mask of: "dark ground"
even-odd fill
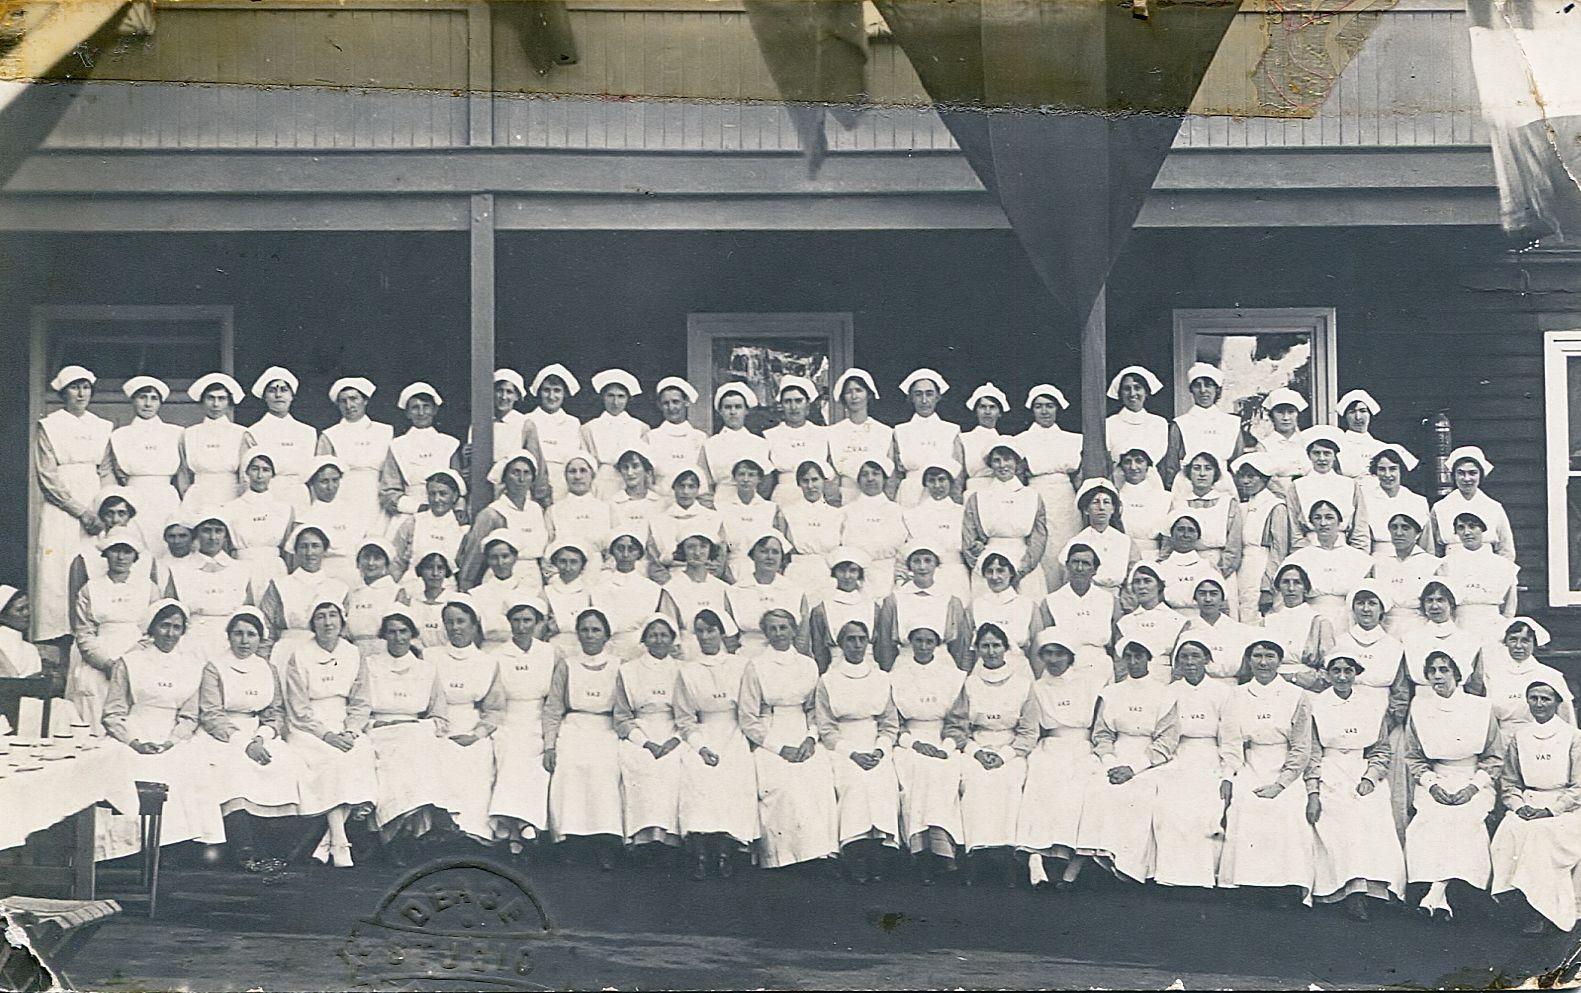
[[[1467,902],[1452,925],[1432,925],[1395,908],[1377,911],[1370,925],[1354,923],[1332,908],[1273,910],[1235,891],[1195,896],[1119,884],[1090,872],[1079,891],[1058,894],[944,882],[927,889],[903,871],[861,888],[831,877],[823,867],[804,866],[770,872],[742,869],[733,879],[693,882],[684,871],[621,865],[608,875],[578,860],[515,861],[552,918],[552,932],[532,942],[532,966],[526,977],[494,988],[1166,988],[1178,981],[1188,988],[1507,987],[1559,965],[1575,944],[1561,935],[1530,939]],[[312,990],[350,988],[358,979],[339,954],[357,921],[374,913],[382,897],[407,870],[372,859],[351,870],[293,867],[273,879],[202,864],[191,852],[181,852],[164,877],[160,916],[155,922],[128,911],[104,927],[68,969],[81,989]],[[467,845],[452,852],[477,858],[483,850]],[[444,988],[478,988],[477,980]]]

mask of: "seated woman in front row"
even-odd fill
[[[1576,876],[1581,864],[1581,731],[1558,715],[1563,700],[1559,687],[1541,680],[1530,683],[1525,696],[1533,720],[1518,726],[1508,744],[1498,783],[1505,814],[1491,844],[1492,892],[1496,898],[1516,890],[1529,908],[1522,930],[1528,934],[1543,934],[1550,924],[1567,933],[1574,930],[1577,920]]]

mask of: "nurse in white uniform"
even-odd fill
[[[212,512],[196,523],[197,547],[195,553],[172,563],[164,595],[181,600],[188,613],[186,644],[206,658],[226,650],[225,624],[237,606],[254,604],[254,596],[250,569],[232,556],[228,525],[223,515]]]
[[[519,450],[502,454],[488,474],[498,493],[496,499],[476,514],[471,527],[462,542],[459,554],[460,585],[469,588],[482,580],[487,568],[483,545],[486,539],[499,529],[508,529],[519,536],[521,547],[517,549],[523,569],[520,581],[536,592],[534,585],[542,582],[541,562],[551,537],[542,507],[531,498],[538,475],[538,463],[529,452]]]
[[[825,492],[829,479],[827,467],[820,461],[807,460],[795,470],[795,498],[780,500],[782,494],[776,489],[775,497],[787,529],[787,535],[797,551],[786,570],[786,577],[805,590],[810,599],[816,601],[832,590],[830,555],[841,545],[844,521],[843,511],[827,503]]]
[[[912,581],[897,587],[879,606],[874,645],[875,658],[884,669],[891,668],[907,644],[909,632],[919,627],[925,627],[941,638],[950,657],[963,669],[969,657],[969,646],[973,632],[964,602],[937,582],[938,563],[943,553],[938,545],[915,539],[905,548],[907,569]]]
[[[502,690],[496,689],[497,667],[495,660],[481,649],[482,629],[477,607],[463,594],[453,594],[441,612],[449,643],[424,650],[426,656],[435,660],[444,707],[440,722],[446,732],[430,760],[443,769],[452,786],[453,804],[448,807],[457,829],[479,843],[491,841],[489,810],[495,775],[495,758],[492,737],[503,705]]]
[[[662,419],[660,424],[649,429],[646,438],[648,449],[654,468],[654,488],[667,507],[673,499],[673,487],[678,474],[684,471],[696,471],[700,465],[707,436],[689,421],[690,408],[698,399],[698,393],[685,379],[670,375],[659,381],[655,388],[655,402]]]
[[[989,382],[977,388],[965,403],[966,408],[973,413],[976,424],[972,429],[962,433],[961,437],[966,475],[966,486],[962,498],[976,492],[992,476],[986,462],[987,453],[1003,436],[997,426],[1010,405],[1006,394],[993,383]]]
[[[274,651],[288,654],[294,646],[305,644],[315,636],[311,628],[316,605],[327,601],[342,607],[351,588],[342,580],[325,573],[322,568],[329,546],[329,539],[322,529],[310,524],[297,526],[288,543],[294,563],[291,572],[271,578],[259,600],[259,605],[269,623],[275,642]]]
[[[924,494],[918,505],[902,511],[902,519],[911,541],[924,541],[937,550],[939,559],[934,579],[942,591],[960,597],[963,603],[970,599],[970,575],[965,563],[963,540],[964,510],[953,492],[955,481],[950,468],[942,465],[929,465],[922,470]]]
[[[760,629],[754,619],[765,617],[765,612],[774,609],[784,610],[796,618],[800,628],[807,604],[806,592],[784,577],[782,570],[786,554],[794,551],[779,531],[767,530],[754,536],[746,546],[752,571],[727,590],[727,600],[731,613],[741,626],[741,650],[749,659],[754,658],[768,645],[767,632]]]
[[[1310,698],[1314,725],[1312,756],[1307,772],[1307,819],[1315,828],[1314,897],[1320,903],[1342,902],[1349,917],[1363,922],[1369,919],[1367,900],[1403,900],[1405,887],[1405,862],[1393,814],[1390,767],[1395,758],[1386,714],[1387,700],[1381,694],[1359,692],[1355,681],[1364,669],[1359,660],[1335,653],[1324,662],[1329,687]]]
[[[1153,654],[1141,643],[1122,639],[1116,646],[1116,654],[1125,667],[1127,678],[1099,691],[1092,733],[1092,750],[1103,770],[1101,775],[1088,777],[1076,847],[1080,851],[1124,879],[1144,883],[1153,873],[1156,851],[1153,839],[1158,787],[1177,749],[1180,735],[1177,706],[1166,684],[1147,678]]]
[[[1231,486],[1225,485],[1222,463],[1211,452],[1192,453],[1181,467],[1171,506],[1171,514],[1189,513],[1199,525],[1197,550],[1214,568],[1224,582],[1231,616],[1238,615],[1240,602],[1236,581],[1241,558],[1244,533],[1240,503]]]
[[[415,382],[402,389],[397,404],[406,413],[410,426],[408,430],[391,441],[388,457],[380,473],[380,504],[391,520],[390,529],[397,528],[402,518],[417,513],[426,498],[425,482],[437,471],[452,467],[460,445],[459,440],[434,428],[434,420],[443,401],[437,390],[426,382]]]
[[[1080,433],[1065,430],[1056,423],[1057,413],[1069,406],[1064,394],[1051,384],[1040,384],[1029,391],[1024,405],[1032,414],[1032,424],[1014,438],[1026,463],[1029,487],[1040,495],[1044,505],[1048,535],[1042,564],[1047,574],[1046,581],[1050,590],[1059,584],[1058,573],[1065,545],[1083,526],[1076,486],[1081,466],[1082,437]],[[985,458],[987,453],[983,451],[977,458]],[[993,478],[991,468],[985,474]]]
[[[1039,713],[1039,740],[1027,759],[1027,773],[1017,827],[1017,850],[1029,853],[1031,878],[1035,886],[1054,878],[1054,889],[1069,889],[1078,877],[1084,861],[1076,854],[1085,798],[1095,777],[1102,774],[1102,765],[1092,749],[1090,737],[1099,695],[1107,682],[1103,671],[1083,671],[1075,667],[1075,648],[1064,641],[1059,631],[1051,628],[1038,633],[1033,667],[1038,673],[1031,687]]]
[[[1364,479],[1370,470],[1372,461],[1380,451],[1389,446],[1373,437],[1370,430],[1372,420],[1381,412],[1381,404],[1366,390],[1354,389],[1341,396],[1336,406],[1341,418],[1341,434],[1340,471],[1353,478]]]
[[[820,672],[827,670],[833,661],[832,649],[836,647],[838,633],[850,620],[859,620],[884,637],[885,627],[878,619],[882,602],[867,592],[865,582],[870,563],[865,553],[856,548],[841,546],[830,554],[833,589],[816,599],[810,596],[804,639],[809,652],[817,662]],[[874,650],[881,662],[891,660],[892,656],[886,648],[880,647]]]
[[[544,767],[551,773],[548,808],[551,834],[557,843],[571,837],[588,838],[602,871],[611,871],[623,837],[620,747],[612,716],[616,679],[621,661],[608,651],[609,623],[600,612],[589,607],[571,619],[578,644],[557,660],[544,706]]]
[[[615,463],[625,451],[640,445],[647,433],[647,426],[628,412],[630,400],[643,391],[636,377],[620,368],[600,371],[592,377],[592,385],[601,397],[603,412],[582,426],[582,448],[593,456],[597,463],[593,493],[602,500],[610,501],[624,489]]]
[[[296,517],[319,528],[329,537],[330,545],[324,570],[353,588],[361,582],[355,556],[364,539],[378,533],[367,529],[370,521],[364,509],[340,498],[340,485],[345,478],[345,469],[336,456],[326,455],[314,459],[310,464],[307,480],[311,501],[307,507],[296,512]],[[268,546],[261,542],[255,543],[244,536],[238,543],[238,556],[252,565],[255,576],[268,578]],[[255,450],[249,453],[249,473],[259,457]],[[277,549],[281,539],[276,538],[273,544]]]
[[[1573,699],[1563,673],[1539,661],[1533,652],[1550,644],[1549,632],[1533,618],[1522,616],[1514,619],[1502,626],[1502,634],[1498,641],[1485,643],[1481,656],[1484,686],[1505,740],[1509,741],[1519,727],[1532,721],[1533,717],[1527,706],[1526,689],[1532,682],[1541,681],[1550,684],[1559,695],[1558,715],[1564,722],[1576,724]]]
[[[839,820],[829,751],[819,748],[813,715],[819,675],[816,661],[792,646],[798,630],[795,616],[783,609],[770,609],[758,621],[768,645],[747,660],[742,677],[737,709],[743,733],[752,745],[758,784],[758,810],[763,833],[758,842],[758,862],[765,869],[836,856],[839,846]]]
[[[922,368],[914,371],[901,382],[900,389],[910,399],[914,412],[912,418],[894,427],[891,455],[899,481],[896,487],[896,499],[903,508],[914,507],[922,498],[922,471],[930,465],[943,465],[952,468],[956,492],[964,489],[964,454],[959,427],[937,415],[938,404],[950,386],[936,370]]]
[[[390,540],[396,554],[391,573],[401,581],[412,579],[407,574],[416,564],[421,555],[430,551],[441,551],[449,563],[459,562],[459,550],[469,528],[462,521],[461,501],[467,490],[460,474],[451,469],[441,469],[431,474],[425,482],[426,500],[417,513],[403,519],[395,528]]]
[[[752,460],[765,475],[772,464],[767,441],[744,426],[748,410],[758,405],[757,397],[745,383],[725,383],[716,390],[714,398],[715,409],[721,421],[720,429],[704,443],[700,463],[709,480],[716,505],[727,502],[738,497],[733,470],[742,460]],[[759,494],[763,489],[760,478]]]
[[[1010,561],[1019,580],[1018,588],[1025,595],[1040,598],[1047,590],[1042,564],[1048,540],[1047,514],[1042,499],[1036,491],[1021,484],[1016,476],[1020,461],[1019,444],[1012,439],[1004,439],[989,452],[988,461],[995,480],[967,499],[963,522],[963,541],[967,561],[977,569],[984,554],[999,553]],[[973,597],[984,593],[980,578],[973,576]]]
[[[1121,409],[1106,419],[1106,437],[1111,467],[1118,467],[1122,456],[1135,448],[1145,452],[1166,489],[1173,483],[1173,475],[1164,478],[1170,436],[1169,423],[1166,419],[1145,409],[1148,399],[1162,390],[1162,382],[1151,372],[1142,366],[1127,366],[1118,372],[1110,382],[1106,396],[1121,403]]]
[[[101,536],[96,543],[106,564],[105,574],[89,579],[77,592],[71,608],[73,648],[65,695],[94,735],[101,733],[101,715],[115,661],[143,638],[143,622],[150,604],[159,598],[159,592],[148,575],[146,550],[135,530],[118,527]]]
[[[1311,693],[1279,677],[1283,649],[1275,642],[1264,639],[1251,642],[1244,656],[1253,678],[1232,691],[1224,716],[1223,742],[1232,759],[1220,793],[1228,805],[1225,841],[1219,869],[1219,887],[1262,887],[1271,900],[1310,905],[1314,874],[1314,836],[1306,817],[1306,785],[1303,780],[1312,749]]]
[[[1375,452],[1368,464],[1369,474],[1361,478],[1361,490],[1372,540],[1371,551],[1374,556],[1388,552],[1391,546],[1389,523],[1397,513],[1408,513],[1414,519],[1425,522],[1429,520],[1429,507],[1425,498],[1403,486],[1402,478],[1419,464],[1417,458],[1400,445],[1383,445]],[[1426,550],[1427,540],[1424,536],[1421,544]]]
[[[488,810],[493,838],[503,840],[513,854],[520,854],[524,844],[544,836],[549,831],[548,808],[549,773],[544,764],[543,712],[554,670],[561,659],[559,651],[537,636],[548,609],[536,596],[516,595],[507,602],[505,612],[512,638],[488,651],[497,666],[493,684],[496,729],[492,737],[495,757],[495,775]]]
[[[1309,405],[1305,397],[1289,387],[1279,387],[1268,393],[1263,400],[1263,408],[1273,429],[1259,441],[1259,447],[1268,458],[1268,467],[1272,472],[1271,488],[1280,496],[1286,496],[1292,480],[1311,471],[1311,465],[1307,455],[1307,440],[1299,424],[1300,414],[1308,409]]]
[[[727,650],[724,635],[736,626],[717,611],[705,608],[694,615],[691,624],[693,640],[680,663],[673,704],[676,728],[683,740],[679,824],[693,862],[692,879],[705,879],[711,862],[722,879],[734,874],[734,858],[758,840],[757,775],[751,747],[741,728],[738,707],[746,659]]]
[[[1097,553],[1101,564],[1093,579],[1095,584],[1116,594],[1123,589],[1131,568],[1140,558],[1132,539],[1121,526],[1120,497],[1117,488],[1107,479],[1099,477],[1084,481],[1078,490],[1076,501],[1084,527],[1054,552],[1058,557],[1049,573],[1050,589],[1056,589],[1065,582],[1064,563],[1074,543],[1083,543]],[[1051,555],[1045,554],[1045,561],[1049,563]]]
[[[1441,575],[1452,580],[1460,592],[1456,622],[1468,630],[1482,634],[1497,628],[1516,614],[1519,566],[1512,560],[1497,555],[1486,542],[1487,530],[1485,522],[1473,512],[1463,512],[1455,517],[1455,544],[1446,551]]]
[[[842,507],[841,545],[861,549],[868,557],[870,565],[866,572],[864,589],[877,598],[885,597],[894,587],[899,556],[908,538],[902,508],[885,494],[894,468],[887,457],[873,457],[862,462],[856,473],[857,494],[847,498]]]
[[[286,368],[273,366],[264,371],[253,384],[252,395],[265,402],[266,412],[248,428],[243,440],[243,450],[264,446],[274,455],[277,492],[300,513],[308,507],[309,495],[305,485],[315,456],[327,453],[327,446],[323,445],[316,429],[296,419],[291,412],[298,385],[297,377]]]
[[[245,428],[234,422],[234,407],[244,399],[245,393],[240,384],[228,374],[215,372],[207,374],[194,381],[187,391],[190,398],[201,406],[204,420],[181,429],[180,445],[183,506],[189,510],[215,509],[240,496],[243,490],[240,461]]]
[[[1493,865],[1492,892],[1495,897],[1517,890],[1530,909],[1523,930],[1530,935],[1547,932],[1546,920],[1563,932],[1573,932],[1577,921],[1576,879],[1581,866],[1581,808],[1576,797],[1581,787],[1581,730],[1557,716],[1561,688],[1540,680],[1527,687],[1527,700],[1534,721],[1521,727],[1509,743],[1500,777],[1500,796],[1505,813],[1490,847]]]
[[[739,581],[747,577],[752,569],[749,553],[751,546],[758,536],[769,530],[785,533],[787,526],[777,503],[760,496],[759,487],[764,473],[763,468],[755,459],[748,457],[736,462],[731,471],[736,491],[729,500],[717,501],[729,580]]]
[[[275,453],[258,446],[247,453],[244,469],[247,486],[241,496],[216,509],[223,513],[230,528],[238,559],[247,563],[255,589],[262,589],[272,580],[284,575],[283,546],[296,525],[297,512],[292,503],[275,489]],[[323,505],[310,504],[304,514],[321,519],[317,522],[325,535],[333,535],[338,544],[349,544],[362,535],[362,517],[343,514],[326,513]],[[315,459],[315,472],[328,466],[327,474],[339,472],[339,464],[327,455],[328,463]],[[347,582],[351,579],[349,570],[335,570]]]
[[[328,453],[337,456],[347,473],[341,484],[341,498],[358,507],[369,517],[368,533],[383,534],[388,525],[379,501],[379,475],[388,456],[394,428],[367,416],[367,405],[377,387],[363,376],[337,379],[330,388],[329,396],[341,413],[341,421],[323,431],[324,445]]]
[[[1369,525],[1358,481],[1339,472],[1337,467],[1338,453],[1341,443],[1338,431],[1326,425],[1317,425],[1303,432],[1310,471],[1291,482],[1287,490],[1291,518],[1298,528],[1297,544],[1307,544],[1313,540],[1310,518],[1311,509],[1319,503],[1327,502],[1336,509],[1340,517],[1339,526],[1347,543],[1366,554],[1371,554],[1373,536]]]
[[[1041,598],[1020,592],[1013,585],[1016,575],[1009,558],[997,552],[986,552],[978,564],[985,589],[971,600],[969,614],[973,634],[988,622],[1001,629],[1010,639],[1010,652],[1023,659],[1029,657]]]
[[[1118,598],[1113,591],[1098,586],[1093,578],[1102,565],[1096,550],[1083,543],[1072,542],[1065,563],[1066,584],[1043,598],[1035,625],[1039,629],[1054,627],[1061,632],[1063,643],[1074,652],[1078,669],[1114,675],[1114,667],[1107,649],[1115,640],[1115,627],[1120,614]]]
[[[772,471],[772,498],[784,508],[804,502],[800,485],[801,467],[808,462],[816,463],[824,478],[825,496],[833,495],[837,485],[829,458],[827,427],[810,422],[809,417],[813,404],[821,396],[818,387],[811,380],[801,376],[787,375],[779,379],[779,400],[782,422],[765,430],[763,436],[768,445]]]
[[[656,845],[648,851],[655,857],[665,848],[681,845],[679,813],[683,763],[682,738],[675,722],[674,703],[679,664],[674,655],[678,632],[673,617],[650,613],[640,629],[641,648],[619,666],[614,691],[613,722],[622,742],[618,745],[625,843],[629,846]]]
[[[1232,464],[1235,486],[1240,499],[1241,533],[1241,561],[1236,576],[1240,618],[1247,623],[1256,623],[1263,610],[1272,606],[1272,593],[1268,587],[1270,566],[1283,562],[1291,550],[1294,533],[1291,525],[1287,501],[1269,487],[1273,470],[1268,453],[1255,451],[1243,455]]]
[[[1409,882],[1431,884],[1417,905],[1419,913],[1436,921],[1451,921],[1454,912],[1448,897],[1448,883],[1456,880],[1480,890],[1488,889],[1492,870],[1485,820],[1496,802],[1495,786],[1504,762],[1503,746],[1489,699],[1467,694],[1461,685],[1464,669],[1446,652],[1433,651],[1426,657],[1425,673],[1430,688],[1419,690],[1412,701],[1407,726],[1405,758],[1413,784],[1415,815],[1406,828],[1405,849]]]
[[[496,461],[505,454],[524,450],[531,453],[535,467],[544,464],[535,426],[516,406],[525,393],[525,382],[520,374],[508,368],[494,370],[493,383],[493,415],[491,429],[491,455]],[[469,428],[457,468],[464,472],[470,472],[473,456],[473,434]],[[541,472],[534,480],[533,499],[547,503],[550,498],[550,483]]]
[[[1444,560],[1422,548],[1422,537],[1426,531],[1428,518],[1416,516],[1415,512],[1401,510],[1394,513],[1389,520],[1390,547],[1372,556],[1370,577],[1389,597],[1393,605],[1385,616],[1384,625],[1391,635],[1403,641],[1421,629],[1425,622],[1418,605],[1418,598],[1425,584],[1441,572]]]
[[[1223,720],[1234,690],[1232,684],[1206,677],[1213,657],[1207,645],[1188,635],[1173,646],[1172,678],[1166,693],[1175,706],[1180,735],[1176,753],[1156,787],[1153,830],[1156,851],[1152,879],[1162,886],[1215,887],[1224,839],[1223,825],[1225,806],[1221,790],[1239,761],[1239,742],[1226,749]]]
[[[448,732],[442,719],[447,707],[435,659],[419,657],[412,649],[418,636],[417,624],[405,613],[396,612],[382,619],[380,631],[385,647],[364,660],[369,708],[368,740],[374,749],[375,771],[374,823],[388,852],[399,861],[411,855],[405,836],[416,837],[429,832],[437,814],[454,806],[454,787],[447,768],[435,761],[438,739]]]
[[[1365,579],[1374,566],[1369,554],[1343,541],[1343,518],[1338,508],[1326,499],[1310,505],[1307,521],[1310,532],[1310,542],[1294,549],[1281,566],[1293,564],[1301,566],[1310,580],[1312,602],[1318,613],[1336,628],[1344,625],[1348,615],[1347,599],[1351,591]]]
[[[826,432],[831,462],[839,480],[839,498],[843,504],[858,495],[857,475],[863,464],[870,460],[880,459],[882,464],[890,464],[893,436],[892,428],[868,416],[870,403],[879,397],[873,377],[865,370],[853,367],[840,375],[833,384],[832,395],[840,399],[846,417],[828,426]],[[885,494],[892,498],[895,492],[891,489]]]
[[[1219,406],[1223,393],[1224,377],[1222,371],[1210,363],[1196,362],[1187,371],[1188,390],[1192,399],[1192,406],[1170,423],[1169,453],[1165,460],[1174,472],[1179,472],[1189,458],[1200,452],[1211,453],[1221,467],[1228,467],[1245,452],[1241,418],[1236,414]],[[1233,491],[1227,473],[1216,481],[1216,487],[1228,493]],[[1176,496],[1182,495],[1184,489],[1177,477],[1173,489]]]
[[[572,457],[582,450],[581,422],[563,409],[565,401],[580,392],[580,383],[566,367],[558,363],[552,363],[539,370],[529,386],[538,403],[526,416],[535,429],[544,463],[544,475],[548,478],[554,502],[562,499],[567,492],[565,469]]]
[[[859,885],[878,878],[878,858],[884,847],[897,848],[900,834],[900,788],[892,758],[899,729],[899,717],[892,697],[889,673],[879,668],[870,655],[868,626],[855,620],[847,622],[838,633],[839,650],[827,671],[820,678],[815,694],[814,714],[821,745],[828,752],[835,786],[841,864],[848,879]]]
[[[40,420],[34,443],[34,468],[42,497],[35,553],[32,630],[34,641],[46,641],[70,634],[68,574],[72,558],[88,538],[98,535],[104,529],[90,503],[101,488],[100,467],[106,460],[112,423],[88,410],[97,376],[81,366],[68,366],[56,374],[49,384],[65,405]]]
[[[889,672],[890,686],[900,724],[894,761],[901,792],[901,829],[906,841],[905,848],[919,861],[923,885],[931,885],[938,864],[953,872],[957,848],[964,835],[961,806],[962,755],[943,733],[945,716],[958,695],[966,675],[944,651],[940,632],[916,623],[907,634],[907,645]]]
[[[1039,737],[1038,704],[1031,692],[1032,672],[1026,663],[1012,664],[1006,654],[1013,646],[1007,633],[991,623],[979,626],[973,642],[977,660],[945,717],[944,735],[962,755],[962,785],[963,849],[973,860],[973,876],[967,885],[983,880],[985,856],[1009,855],[1016,843],[1028,757]],[[1003,858],[1006,883],[1013,888],[1019,875],[1017,858]]]
[[[135,494],[140,516],[138,523],[145,543],[155,543],[160,539],[159,530],[181,504],[176,482],[180,467],[180,444],[182,429],[161,419],[159,412],[170,391],[165,382],[150,376],[135,376],[126,381],[122,389],[130,401],[134,416],[131,422],[111,432],[109,443],[109,469],[117,482]]]

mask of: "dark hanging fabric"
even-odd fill
[[[985,186],[994,192],[1046,287],[1063,306],[1074,332],[1085,320],[1174,140],[1181,118],[1240,3],[1190,0],[1151,7],[1148,19],[1133,17],[1129,6],[1105,0],[886,0],[879,7],[934,102],[950,107],[940,114]]]
[[[565,3],[561,0],[506,0],[492,4],[494,29],[512,35],[521,46],[530,64],[540,76],[547,75],[555,66],[570,65],[578,63],[578,55]]]
[[[866,40],[861,0],[746,0],[745,6],[751,28],[780,96],[790,104],[788,110],[811,174],[815,174],[827,152],[826,117],[832,114],[847,129],[855,124],[854,107],[866,101]]]

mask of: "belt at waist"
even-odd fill
[[[914,737],[936,739],[941,737],[944,723],[942,719],[935,720],[909,719],[904,722],[904,729]]]
[[[611,713],[596,713],[572,710],[566,713],[562,722],[564,726],[575,726],[589,728],[613,729],[613,719]]]
[[[702,711],[697,715],[701,724],[734,724],[738,723],[736,710],[733,708],[710,711]]]
[[[1051,738],[1066,740],[1090,740],[1090,729],[1085,727],[1063,726],[1058,726],[1051,728],[1045,728],[1042,735],[1044,739]]]
[[[1014,733],[1012,729],[997,729],[977,728],[972,731],[970,736],[971,746],[999,749],[1006,747],[1014,741]]]
[[[779,717],[793,714],[804,717],[806,716],[804,706],[799,704],[792,705],[771,705],[768,709],[768,713],[774,717]]]

